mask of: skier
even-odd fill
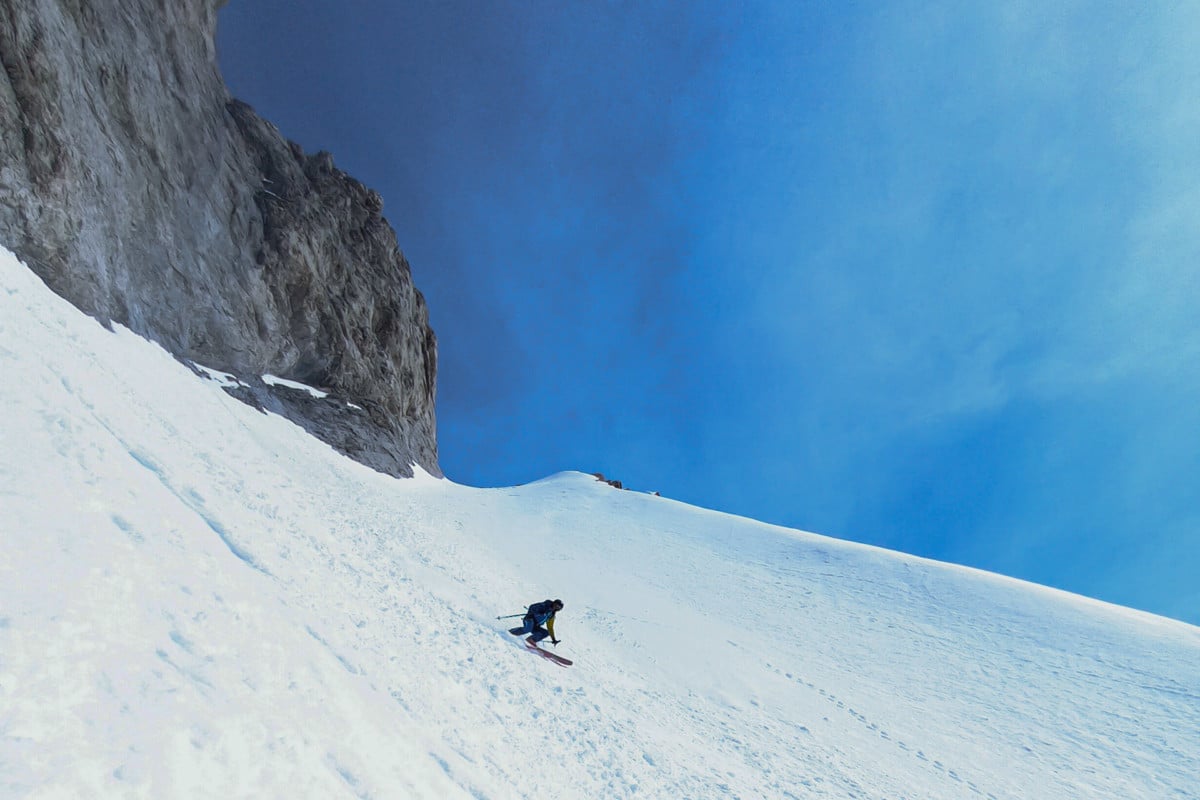
[[[529,645],[536,647],[537,643],[549,636],[555,646],[561,641],[554,637],[554,624],[555,614],[563,609],[564,605],[560,599],[548,600],[530,605],[523,619],[523,625],[509,630],[512,635],[532,634],[525,639]]]

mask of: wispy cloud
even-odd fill
[[[748,211],[732,201],[716,215],[743,274],[729,275],[741,302],[718,329],[764,378],[749,384],[745,394],[778,393],[790,402],[743,400],[749,408],[773,414],[774,446],[794,449],[796,473],[813,488],[793,492],[794,513],[829,531],[1048,577],[1033,565],[1048,552],[1102,550],[1138,535],[1139,520],[1170,526],[1200,549],[1200,533],[1183,519],[1188,507],[1177,490],[1168,504],[1148,487],[1173,481],[1167,463],[1196,475],[1195,417],[1185,399],[1200,396],[1200,268],[1200,195],[1193,180],[1200,171],[1200,49],[1200,10],[1187,6],[1021,4],[998,7],[920,3],[862,15],[838,40],[844,55],[813,60],[824,69],[759,84],[756,71],[743,76],[727,134],[734,142],[758,141],[759,160],[734,155],[745,192],[759,197]],[[775,53],[752,60],[798,58],[790,46],[813,20],[780,11]],[[939,495],[958,504],[951,519],[931,510]],[[993,548],[970,541],[986,531]],[[1076,509],[1090,503],[1097,511],[1081,518]]]

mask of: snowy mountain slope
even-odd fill
[[[521,487],[482,491],[427,477],[392,480],[339,456],[286,421],[248,408],[156,347],[120,329],[109,333],[53,295],[6,253],[0,253],[0,363],[6,411],[0,422],[0,797],[275,797],[1200,798],[1200,629],[983,573],[774,527],[608,486],[573,472]],[[563,597],[559,650],[577,663],[567,670],[529,655],[495,618],[547,597]]]

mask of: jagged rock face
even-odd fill
[[[273,406],[355,458],[393,474],[410,475],[413,462],[438,475],[435,424],[436,343],[424,301],[382,212],[382,198],[335,168],[328,154],[306,155],[245,105],[231,98],[216,65],[214,37],[219,0],[0,0],[0,242],[17,252],[53,289],[95,317],[120,323],[159,342],[179,356],[236,374],[249,384],[266,371],[323,388],[363,409],[343,413],[345,402],[319,407],[282,393]]]

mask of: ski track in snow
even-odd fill
[[[608,486],[573,472],[514,489],[473,489],[425,476],[397,481],[350,462],[280,418],[254,411],[127,330],[108,332],[54,296],[8,254],[0,252],[0,369],[5,377],[0,504],[0,798],[120,797],[509,798],[1124,798],[1200,798],[1200,629],[996,576],[774,527]],[[567,602],[556,626],[570,669],[534,657],[497,617],[548,596]]]

